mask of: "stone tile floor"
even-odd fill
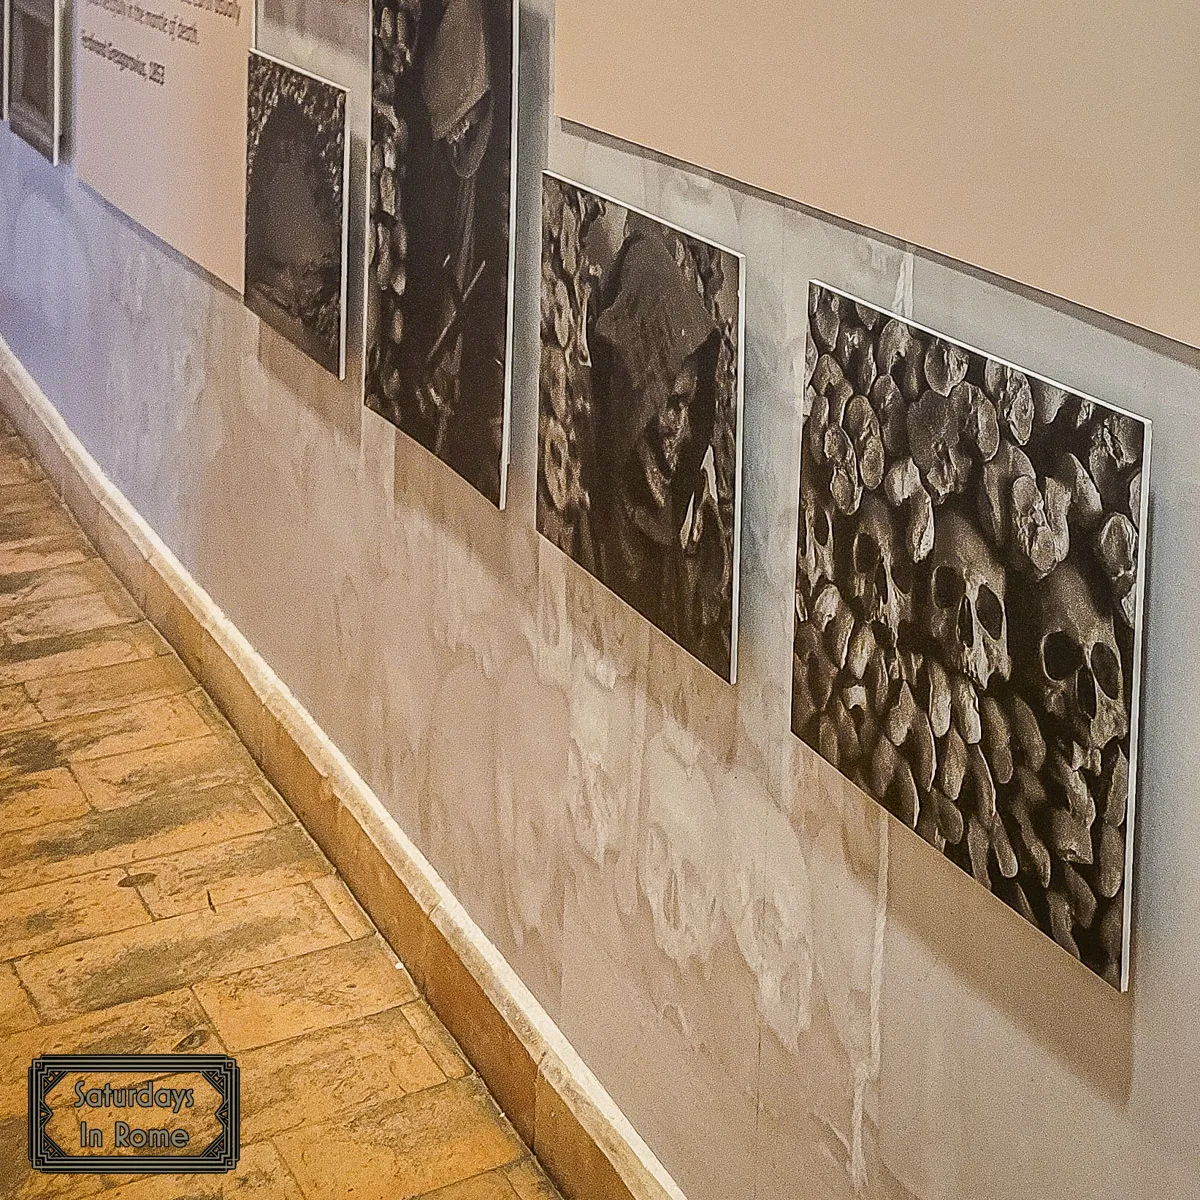
[[[145,1200],[240,1196],[264,1200],[385,1200],[426,1196],[444,1200],[551,1200],[556,1194],[392,952],[189,673],[89,545],[20,441],[0,418],[0,1198],[105,1196],[106,1200]],[[33,1173],[27,1160],[26,1071],[40,1053],[187,1052],[234,1053],[241,1067],[242,1155],[237,1172],[222,1176],[73,1176]]]

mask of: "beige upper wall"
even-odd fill
[[[823,3],[758,0],[557,0],[556,96],[559,115],[1003,275],[1196,346],[1200,344],[1200,89],[1200,6],[1189,0],[1007,0]]]

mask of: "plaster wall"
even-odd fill
[[[1087,1200],[1200,1196],[1200,940],[1199,716],[1190,703],[1200,665],[1200,439],[1198,354],[834,222],[559,125],[551,116],[552,0],[523,3],[518,309],[510,506],[503,515],[361,404],[358,370],[340,386],[244,309],[236,298],[0,129],[0,330],[93,455],[346,753],[578,1049],[692,1200],[890,1197]],[[1154,419],[1155,439],[1133,991],[1118,996],[845,783],[788,732],[806,281],[815,276]],[[545,165],[747,253],[747,367],[741,659],[736,690],[712,677],[535,534],[539,169]],[[352,89],[354,278],[361,272],[369,10],[364,0],[266,0],[259,44]],[[351,345],[362,337],[358,287],[350,311]]]

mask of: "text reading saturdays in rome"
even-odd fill
[[[151,1081],[120,1087],[106,1083],[101,1087],[88,1087],[86,1078],[75,1082],[75,1109],[100,1110],[165,1110],[177,1115],[183,1110],[194,1106],[193,1088],[156,1087]],[[89,1125],[87,1120],[80,1120],[79,1144],[81,1148],[132,1148],[136,1149],[181,1148],[186,1147],[191,1137],[185,1128],[149,1127],[156,1119],[138,1116],[136,1125],[125,1119],[114,1119],[108,1138],[102,1127]]]

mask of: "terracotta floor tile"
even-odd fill
[[[520,1200],[504,1171],[490,1171],[427,1194],[419,1200]]]
[[[101,630],[55,636],[36,641],[0,646],[0,684],[8,684],[90,669],[115,663],[144,659],[169,652],[168,646],[152,625],[144,621]]]
[[[505,1173],[519,1200],[558,1200],[558,1194],[534,1158],[527,1158],[507,1168]]]
[[[0,1119],[0,1200],[81,1200],[104,1193],[110,1182],[107,1177],[95,1175],[62,1175],[37,1172],[30,1169],[27,1152],[27,1124],[25,1114]]]
[[[186,1192],[181,1185],[181,1176],[156,1176],[144,1177],[105,1193],[105,1200],[246,1200],[303,1200],[299,1189],[272,1146],[266,1144],[245,1146],[236,1169],[225,1175],[187,1175]]]
[[[151,918],[135,889],[123,885],[125,871],[116,869],[4,894],[0,904],[0,960],[9,960],[150,922]]]
[[[221,737],[230,737],[236,740],[238,735],[234,731],[229,721],[221,711],[210,696],[201,688],[197,686],[189,694],[189,698],[209,726],[211,731]]]
[[[524,1149],[476,1077],[413,1093],[402,1099],[377,1106],[344,1122],[332,1122],[283,1134],[275,1140],[281,1156],[308,1197],[354,1197],[366,1200],[423,1195],[515,1161]]]
[[[296,815],[264,776],[255,768],[254,772],[259,788],[259,801],[276,824],[281,825],[289,824],[297,821]]]
[[[223,1051],[205,1013],[189,989],[181,989],[108,1008],[57,1023],[45,1024],[0,1039],[0,1117],[25,1111],[28,1070],[32,1058],[45,1054],[208,1053],[219,1053]]]
[[[314,882],[314,887],[329,906],[352,939],[362,938],[373,932],[374,927],[371,921],[340,878],[332,874]]]
[[[405,1016],[442,1071],[450,1078],[458,1078],[470,1073],[471,1068],[452,1036],[429,1006],[427,1001],[422,998],[404,1006]]]
[[[17,977],[11,964],[2,964],[0,968],[0,1039],[38,1024],[38,1017]]]
[[[298,955],[346,940],[344,930],[308,885],[232,903],[215,913],[206,909],[24,958],[17,965],[18,975],[41,1013],[50,1020],[59,1020]]]
[[[240,746],[235,747],[227,740],[207,732],[203,736],[169,744],[74,764],[74,773],[88,798],[97,809],[107,810],[194,793],[218,786],[248,781],[259,775],[254,763]]]
[[[29,728],[43,723],[44,718],[31,701],[24,688],[18,685],[0,688],[0,733]]]
[[[49,537],[11,547],[0,547],[0,575],[6,575],[47,569],[73,563],[79,563],[94,555],[81,535],[71,534]]]
[[[72,564],[46,571],[39,571],[0,577],[0,612],[7,614],[12,610],[28,604],[38,604],[104,590],[115,586],[115,580],[105,563],[98,558],[90,558],[81,563]]]
[[[5,439],[0,446],[0,487],[7,487],[24,484],[44,478],[40,467],[19,439],[14,436]]]
[[[58,507],[61,503],[51,484],[44,478],[30,483],[10,485],[0,489],[0,514],[8,515]]]
[[[328,904],[328,899],[322,885],[333,869],[300,825],[292,824],[166,857],[137,863],[134,869],[139,893],[155,917],[168,917],[311,881]],[[365,930],[352,931],[338,912],[333,910],[350,937],[362,937],[373,929],[368,923]]]
[[[138,621],[142,615],[127,596],[114,588],[103,592],[92,592],[26,605],[0,617],[0,636],[10,643],[28,642],[65,634],[89,632]]]
[[[217,978],[197,983],[195,991],[230,1051],[253,1048],[350,1021],[413,1001],[416,995],[414,985],[379,938],[371,937]]]
[[[84,815],[91,810],[86,797],[72,773],[66,767],[48,771],[14,776],[0,782],[0,834],[7,834],[49,823],[65,821]]]
[[[444,1083],[446,1079],[396,1008],[358,1020],[238,1054],[241,1077],[242,1137],[249,1142],[265,1139],[294,1128],[319,1124],[335,1118],[345,1119],[366,1108]]]
[[[244,785],[226,786],[203,793],[152,801],[107,813],[91,812],[77,819],[34,827],[0,839],[0,893],[95,871],[161,857],[263,831],[274,824],[257,800],[255,786]]]
[[[0,735],[0,779],[23,772],[49,770],[76,761],[98,758],[200,736],[207,730],[199,715],[182,695],[137,704],[118,710],[75,717],[48,723],[39,728]]]
[[[20,512],[0,512],[0,546],[11,546],[25,544],[49,537],[82,536],[78,526],[66,511],[60,507]]]
[[[194,687],[194,680],[180,661],[171,654],[148,659],[102,667],[89,671],[26,683],[25,689],[43,717],[52,720],[93,713],[184,693]]]

